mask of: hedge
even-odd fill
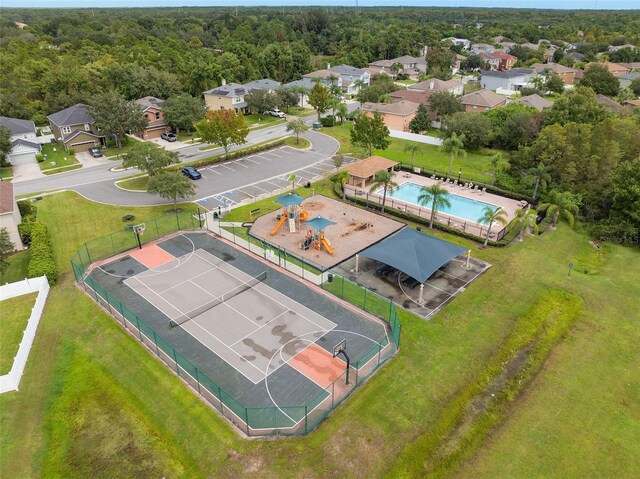
[[[49,233],[45,224],[37,222],[30,223],[30,235],[31,243],[29,256],[28,271],[29,277],[39,277],[43,275],[47,277],[49,283],[52,287],[56,283],[58,276],[57,266],[53,257],[53,253]]]
[[[204,167],[212,164],[231,160],[240,158],[257,153],[273,149],[284,145],[284,139],[269,143],[245,149],[233,151],[229,152],[227,155],[213,156],[192,162],[172,166],[166,169],[169,170],[178,170],[185,166]]]

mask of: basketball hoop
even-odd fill
[[[136,225],[133,226],[133,230],[135,234],[139,249],[142,249],[142,245],[141,242],[140,237],[143,236],[146,230],[146,226],[144,222],[140,224]]]
[[[333,356],[334,358],[341,354],[345,357],[346,361],[346,384],[349,385],[350,358],[346,352],[346,339],[342,339],[340,342],[333,347]]]

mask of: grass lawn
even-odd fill
[[[0,274],[0,284],[15,282],[24,279],[28,276],[27,271],[29,256],[29,249],[11,255],[8,260],[9,265],[8,266],[4,273]]]
[[[286,122],[284,121],[286,120],[268,115],[262,115],[252,114],[250,115],[245,115],[245,119],[251,130],[252,129],[258,129],[275,125]]]
[[[190,133],[185,132],[181,132],[177,134],[178,136],[178,140],[184,142],[190,143],[194,143],[197,138],[195,131],[194,131]]]
[[[419,446],[423,438],[445,438],[433,429],[444,411],[482,370],[489,359],[528,318],[532,309],[553,290],[577,296],[584,304],[573,330],[552,353],[526,393],[514,399],[512,417],[506,419],[479,456],[464,465],[488,477],[548,477],[560,474],[564,477],[631,477],[640,466],[638,430],[640,377],[634,364],[640,342],[640,322],[629,302],[640,296],[636,272],[627,266],[640,262],[640,251],[611,244],[595,251],[584,235],[561,224],[558,230],[507,248],[479,250],[475,244],[456,237],[455,242],[471,248],[473,253],[494,266],[428,322],[400,311],[403,330],[400,353],[309,436],[283,441],[245,441],[223,420],[74,285],[68,262],[82,242],[122,228],[121,216],[130,213],[142,221],[172,208],[122,208],[92,203],[70,192],[45,197],[38,205],[38,218],[50,227],[56,260],[62,272],[59,284],[52,290],[19,392],[0,395],[0,477],[291,477],[322,478],[335,476],[359,478],[398,477],[425,477],[423,469],[426,459]],[[537,404],[541,398],[540,407],[521,420],[522,430],[510,424]],[[566,265],[570,260],[575,266],[571,278],[567,278]],[[461,468],[460,476],[474,476]],[[444,233],[433,232],[438,237],[451,238]],[[492,452],[505,446],[498,457]],[[500,434],[510,434],[501,443]]]
[[[45,156],[45,160],[39,163],[40,170],[43,171],[67,166],[71,165],[75,165],[79,163],[75,156],[68,154],[63,148],[56,144],[47,143],[47,144],[42,145],[42,149],[41,153]]]
[[[0,375],[6,374],[10,371],[13,364],[14,358],[17,353],[24,332],[38,293],[32,293],[4,300],[0,304],[0,308],[2,312],[0,319]]]
[[[310,142],[308,139],[304,138],[299,138],[299,142],[297,142],[295,136],[290,136],[292,137],[287,137],[284,141],[286,145],[296,148],[303,149],[307,148],[310,146]]]
[[[459,157],[453,164],[454,175],[458,173],[460,166],[464,178],[485,182],[490,181],[489,173],[491,172],[490,161],[491,153],[483,154],[475,152],[468,152],[466,157]],[[422,152],[415,156],[414,165],[428,171],[436,170],[440,174],[447,174],[449,167],[450,159],[447,153],[439,150],[437,146],[419,143]],[[339,152],[344,154],[353,153],[358,153],[357,149],[352,146],[350,140],[350,130],[353,123],[345,122],[344,124],[333,127],[322,128],[320,131],[337,139],[341,145]],[[411,155],[404,151],[405,145],[417,143],[410,141],[391,137],[391,145],[385,150],[374,150],[373,154],[408,164],[411,162]],[[361,151],[358,156],[363,156]]]
[[[310,108],[296,107],[292,107],[288,110],[290,111],[285,111],[286,114],[290,115],[306,117],[316,113],[315,109]]]
[[[11,166],[7,166],[9,167],[0,167],[0,179],[11,178],[13,175]]]
[[[128,136],[126,140],[126,145],[123,141],[123,146],[120,148],[113,147],[111,148],[105,148],[102,150],[105,157],[115,160],[119,159],[118,156],[125,154],[136,144],[140,142],[140,140],[135,139],[129,136]],[[150,143],[160,148],[157,144],[151,141]]]
[[[139,191],[146,191],[148,186],[148,175],[138,176],[116,182],[116,185],[120,188],[128,190]]]
[[[77,169],[82,168],[82,164],[71,164],[73,165],[68,165],[66,166],[42,171],[42,173],[46,175],[50,175],[68,171]]]
[[[418,83],[418,81],[414,80],[395,80],[395,84],[396,83],[404,85],[412,85]]]

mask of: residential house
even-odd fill
[[[403,100],[393,103],[364,103],[360,110],[369,117],[373,117],[376,112],[380,113],[386,126],[391,130],[408,131],[410,122],[415,117],[419,104],[410,101]]]
[[[534,108],[539,111],[543,111],[544,110],[552,107],[553,103],[545,99],[538,94],[528,95],[529,96],[520,97],[508,102],[509,103],[520,103],[524,105],[529,107]]]
[[[501,59],[497,56],[492,55],[494,54],[481,52],[477,54],[477,55],[489,66],[490,70],[498,70],[501,62]]]
[[[369,85],[371,76],[369,72],[363,69],[356,68],[348,65],[343,64],[334,67],[330,67],[328,70],[334,73],[333,74],[342,78],[342,88],[348,95],[355,95],[360,91],[361,85],[365,87]]]
[[[636,107],[640,107],[640,99],[636,99],[632,100],[628,100],[624,102],[624,105],[627,106]]]
[[[9,130],[10,134],[11,149],[7,159],[12,165],[15,165],[36,162],[36,156],[41,150],[41,146],[37,140],[36,129],[33,121],[12,118],[0,116],[0,124]]]
[[[60,111],[52,114],[47,117],[49,121],[52,133],[54,137],[65,150],[73,148],[76,153],[88,151],[91,148],[104,144],[105,138],[100,132],[93,117],[88,113],[86,105],[82,104],[77,104]]]
[[[631,70],[631,72],[640,71],[640,62],[631,62],[629,63],[618,63],[618,64]]]
[[[327,65],[329,68],[311,72],[304,75],[302,77],[313,81],[320,81],[327,86],[333,83],[334,84],[341,88],[343,87],[343,80],[342,76],[338,73],[334,72],[329,69],[331,65]]]
[[[623,109],[622,105],[617,102],[606,96],[601,94],[596,94],[596,101],[610,111],[616,113]]]
[[[449,37],[441,40],[441,42],[451,42],[452,45],[461,45],[464,49],[469,50],[471,47],[471,41],[467,39],[458,38],[454,37]]]
[[[595,63],[591,62],[585,66],[585,71],[588,71],[589,68],[594,65],[600,65],[606,67],[613,75],[617,77],[622,76],[627,74],[631,71],[628,67],[618,64],[610,62]]]
[[[205,104],[209,110],[233,109],[237,112],[248,113],[247,104],[244,96],[253,90],[262,89],[273,90],[280,86],[279,82],[268,79],[263,79],[250,82],[244,85],[233,83],[227,84],[223,78],[221,86],[212,89],[204,92]]]
[[[518,60],[518,58],[502,51],[497,50],[493,52],[486,55],[493,57],[498,59],[498,63],[497,70],[501,71],[508,70],[512,69]]]
[[[401,72],[407,75],[409,79],[416,79],[422,74],[426,73],[427,65],[426,61],[424,57],[415,57],[407,55],[388,60],[379,60],[375,62],[369,63],[369,70],[376,74],[384,73],[392,75],[391,69],[393,65],[398,64],[402,65]]]
[[[478,54],[487,53],[491,53],[496,50],[494,46],[484,43],[473,43],[470,48],[471,52],[480,55]]]
[[[435,113],[429,108],[430,104],[429,98],[432,92],[415,91],[404,89],[390,93],[389,97],[394,104],[401,101],[406,101],[426,106],[430,118],[432,122],[436,120]]]
[[[446,81],[434,78],[433,78],[408,86],[406,90],[421,92],[447,91],[456,95],[462,95],[464,87],[462,82],[454,79]]]
[[[635,79],[640,78],[640,72],[632,72],[618,77],[618,80],[621,88],[629,88],[631,84]]]
[[[506,97],[497,94],[490,90],[484,89],[464,95],[459,99],[467,112],[480,112],[505,106],[506,102]]]
[[[513,92],[521,90],[524,87],[528,86],[533,76],[533,69],[517,68],[505,71],[483,71],[480,80],[481,87],[495,91],[499,90],[507,92]]]
[[[530,67],[536,75],[540,74],[545,70],[549,70],[557,74],[563,81],[566,85],[570,85],[574,84],[575,80],[580,78],[582,72],[579,70],[556,63],[533,63]]]
[[[24,249],[20,235],[18,230],[18,226],[21,222],[21,216],[14,196],[13,183],[8,181],[0,181],[0,228],[6,228],[8,232],[10,241],[13,243],[16,250],[20,250]]]
[[[514,42],[503,41],[501,42],[495,42],[500,45],[501,49],[507,53],[509,53],[510,49],[517,44]]]
[[[634,45],[630,44],[623,44],[625,45],[615,46],[610,46],[609,48],[609,52],[615,52],[620,50],[629,48],[630,49],[634,49],[638,48]]]
[[[136,102],[140,107],[147,121],[147,125],[144,130],[135,134],[142,139],[151,139],[158,138],[164,133],[168,132],[170,128],[168,123],[165,119],[162,111],[162,107],[165,101],[154,97],[149,96],[136,100]]]
[[[285,88],[294,89],[292,90],[298,89],[307,93],[302,93],[298,96],[300,97],[299,101],[298,106],[304,108],[308,108],[312,107],[308,103],[308,93],[313,87],[316,83],[310,78],[303,78],[300,80],[293,81],[284,85]]]
[[[461,69],[461,64],[468,58],[464,56],[459,54],[456,54],[454,63],[452,67],[451,68],[451,74],[454,75],[458,73]]]

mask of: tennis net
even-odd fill
[[[264,271],[250,280],[236,287],[219,297],[203,305],[188,312],[182,316],[176,319],[169,320],[170,327],[177,327],[226,301],[254,287],[265,280],[268,272]]]

